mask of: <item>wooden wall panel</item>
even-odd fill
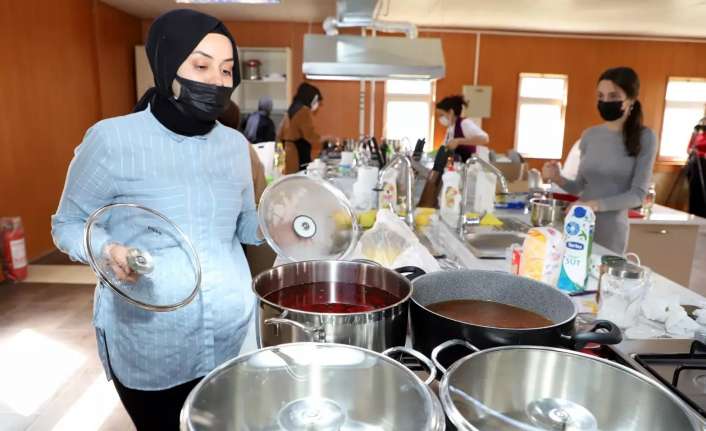
[[[112,58],[127,25],[139,37],[139,20],[98,5],[98,15],[94,15],[96,4],[91,0],[68,0],[60,2],[30,2],[10,1],[0,2],[0,46],[6,57],[0,72],[0,99],[5,103],[0,120],[0,215],[17,215],[22,217],[26,232],[29,258],[40,256],[53,248],[50,232],[50,217],[56,210],[73,150],[80,142],[87,128],[101,118],[104,108],[111,116],[132,106],[134,99],[122,98],[123,90],[133,97],[132,88],[121,88],[132,79],[133,73],[121,58]],[[97,50],[106,47],[106,43],[98,43],[95,36],[96,23],[112,27],[102,32],[109,51],[103,56],[106,82],[100,85]],[[107,38],[113,31],[117,33],[111,42]],[[103,88],[107,92],[103,98],[100,93]]]
[[[142,39],[141,28],[141,21],[135,17],[127,14],[97,0],[95,7],[96,41],[101,101],[101,112],[103,118],[124,115],[131,111],[136,102],[135,89],[134,46],[140,44]]]

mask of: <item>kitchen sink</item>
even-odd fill
[[[478,258],[497,259],[504,259],[506,256],[506,250],[513,244],[523,244],[526,234],[519,232],[496,231],[498,232],[472,233],[466,233],[463,238],[464,242],[471,252]]]
[[[493,227],[489,227],[476,225],[466,226],[461,236],[462,240],[471,252],[478,258],[497,259],[504,259],[506,256],[506,250],[513,244],[523,244],[527,232],[531,226],[518,219],[507,217],[498,217],[503,222],[503,226]]]

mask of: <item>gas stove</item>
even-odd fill
[[[633,369],[656,380],[663,386],[679,397],[706,427],[706,338],[698,340],[665,339],[637,340],[626,340],[616,346],[604,347],[599,355]]]

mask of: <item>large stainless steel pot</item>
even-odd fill
[[[399,273],[377,265],[347,261],[322,260],[290,263],[273,268],[258,275],[253,282],[253,290],[258,299],[258,345],[262,347],[301,341],[309,341],[348,344],[381,352],[389,347],[405,345],[408,317],[408,304],[412,291],[411,283]],[[399,299],[395,304],[368,312],[348,313],[324,313],[303,311],[282,306],[267,299],[269,294],[285,288],[319,282],[331,283],[330,292],[335,292],[334,283],[347,283],[375,287],[390,293]],[[335,302],[336,298],[330,298],[331,302]]]
[[[577,431],[684,430],[700,430],[698,423],[677,397],[648,377],[616,363],[577,352],[553,348],[521,346],[488,349],[472,354],[456,362],[447,372],[440,383],[440,396],[447,416],[459,430],[573,430]]]
[[[326,431],[368,430],[387,431],[409,430],[422,431],[444,431],[445,420],[441,404],[428,387],[410,370],[385,355],[356,347],[333,344],[311,343],[298,343],[267,348],[238,357],[220,366],[204,378],[190,393],[181,412],[181,431],[268,431],[272,430],[293,431],[315,430]],[[401,347],[386,353],[402,352],[420,356],[414,352]],[[420,357],[431,371],[430,381],[435,373],[433,365]]]

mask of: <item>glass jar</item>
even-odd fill
[[[600,278],[601,292],[598,314],[598,319],[610,320],[623,329],[630,327],[635,325],[640,314],[641,306],[652,284],[651,269],[635,263],[626,262],[621,265],[610,266]]]

